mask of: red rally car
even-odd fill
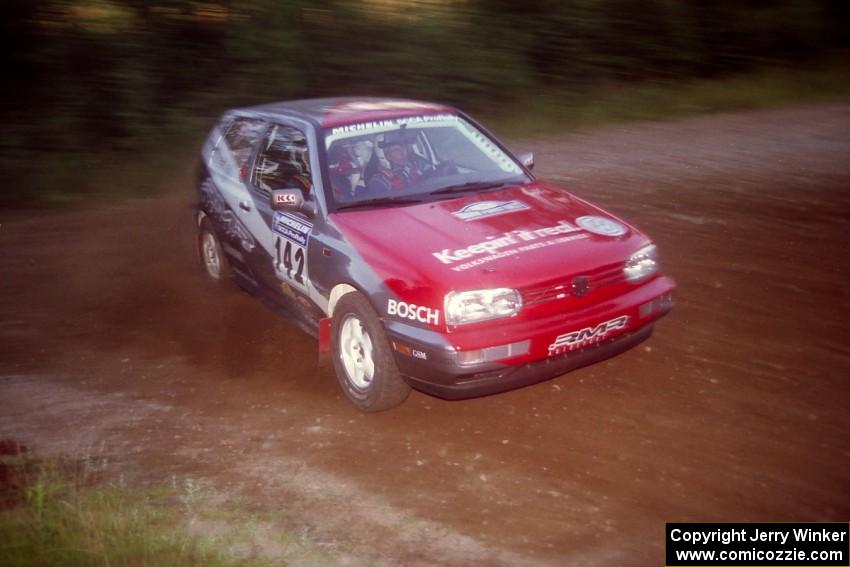
[[[381,411],[403,402],[412,387],[448,399],[490,394],[544,380],[625,351],[649,337],[654,322],[671,310],[674,282],[659,273],[656,247],[647,236],[616,217],[554,185],[533,178],[533,155],[516,156],[467,114],[440,104],[407,100],[333,98],[292,101],[232,110],[224,115],[204,142],[198,180],[198,251],[207,276],[217,283],[231,279],[319,339],[319,351],[330,352],[338,380],[347,397],[362,411]]]

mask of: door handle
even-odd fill
[[[250,212],[251,208],[250,202],[248,201],[240,201],[239,204],[240,209],[244,210],[242,211]]]

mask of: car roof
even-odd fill
[[[270,118],[292,116],[307,120],[323,128],[408,116],[447,113],[456,113],[455,108],[437,103],[406,99],[370,97],[335,97],[333,98],[319,98],[284,101],[237,109],[235,111],[261,114]]]

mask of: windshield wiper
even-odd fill
[[[342,210],[387,205],[394,206],[421,203],[423,199],[415,198],[404,198],[382,197],[377,197],[364,200],[342,204],[337,206],[337,210]]]
[[[431,195],[465,192],[468,191],[477,191],[500,188],[512,184],[511,182],[502,181],[490,182],[477,181],[475,182],[469,182],[457,185],[453,185],[430,192]]]

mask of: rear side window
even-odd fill
[[[291,126],[274,124],[269,130],[261,147],[256,163],[254,182],[255,186],[266,191],[297,188],[308,194],[312,186],[311,175],[309,164],[309,151],[307,139],[303,132]]]
[[[264,121],[255,118],[237,117],[233,121],[228,128],[224,137],[228,147],[232,154],[238,168],[240,169],[246,164],[252,153],[252,149],[265,126]]]

